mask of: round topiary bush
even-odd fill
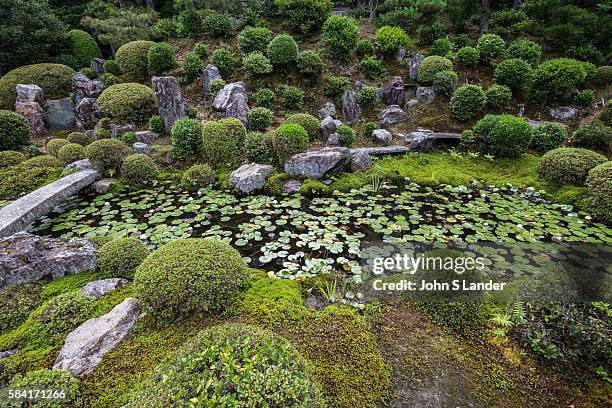
[[[319,129],[319,120],[310,114],[299,113],[288,116],[284,123],[293,123],[298,124],[304,128],[309,136],[311,141],[312,140],[316,139]]]
[[[148,256],[149,252],[148,248],[143,242],[136,238],[131,238],[127,237],[114,239],[104,244],[98,249],[97,256],[97,266],[99,271],[107,278],[124,278],[131,279],[135,276],[136,269],[144,260]]]
[[[148,156],[144,154],[132,154],[125,159],[121,168],[121,174],[129,184],[137,186],[143,186],[149,184],[156,179],[157,173],[158,173],[157,168],[153,160]]]
[[[204,161],[209,164],[215,169],[219,169],[223,168],[230,169],[236,168],[240,163],[240,150],[243,145],[247,133],[245,127],[238,119],[231,118],[214,121],[209,121],[204,124],[202,135],[203,144],[202,153]]]
[[[26,155],[20,152],[12,151],[0,151],[0,170],[9,167],[14,166],[25,161],[27,159]]]
[[[69,54],[74,56],[79,65],[74,69],[90,66],[91,59],[101,57],[101,52],[94,38],[88,33],[84,31],[76,29],[68,31],[67,42]]]
[[[505,42],[501,37],[495,34],[483,34],[478,40],[477,44],[477,48],[481,60],[486,61],[502,56],[504,52]]]
[[[229,78],[234,71],[238,62],[231,49],[226,47],[222,47],[214,50],[210,57],[209,62],[217,67],[221,76],[225,78]]]
[[[453,71],[453,65],[451,61],[446,58],[438,56],[429,56],[424,59],[419,67],[418,72],[418,79],[420,83],[427,84],[432,84],[434,77],[438,72],[445,71]]]
[[[532,66],[536,66],[540,59],[542,51],[541,46],[537,43],[533,41],[525,39],[521,39],[514,42],[508,47],[507,52],[508,57],[513,58],[518,58],[524,60]]]
[[[84,159],[86,157],[85,153],[85,149],[82,145],[75,143],[69,143],[62,147],[61,147],[57,153],[57,158],[67,165],[76,161]]]
[[[229,245],[212,239],[177,239],[170,242],[149,255],[137,269],[134,280],[135,290],[145,309],[158,319],[169,319],[177,317],[188,317],[196,313],[200,313],[222,308],[226,302],[242,288],[248,269],[239,253]]]
[[[109,73],[105,73],[100,76],[100,80],[101,80],[105,88],[107,88],[118,83],[119,83],[119,79],[114,75]]]
[[[273,65],[280,67],[287,67],[297,59],[298,51],[298,46],[293,37],[287,34],[280,34],[273,38],[267,48],[267,55]]]
[[[249,132],[245,139],[244,148],[247,159],[251,162],[263,164],[272,164],[275,160],[273,144],[273,133]]]
[[[95,298],[78,292],[69,292],[58,295],[49,301],[41,313],[40,320],[50,334],[61,334],[66,333],[76,328],[80,324],[89,318],[95,309]]]
[[[202,62],[199,56],[193,52],[187,52],[184,57],[181,66],[181,70],[183,74],[180,81],[185,81],[185,83],[189,84],[193,82],[200,77],[201,77],[203,66]],[[219,62],[224,71],[228,68],[220,62]],[[213,53],[212,59],[217,54]],[[231,69],[233,71],[233,64]]]
[[[45,63],[23,66],[10,71],[0,78],[0,109],[13,109],[16,99],[16,84],[32,84],[39,85],[48,99],[57,99],[67,97],[72,91],[72,79],[75,74],[74,70],[68,66],[59,64]]]
[[[482,88],[474,85],[463,85],[456,90],[453,94],[450,103],[450,110],[453,117],[460,121],[466,121],[474,117],[483,109],[485,102],[485,95]]]
[[[78,402],[80,394],[80,384],[78,379],[74,377],[67,371],[59,369],[45,369],[36,370],[30,371],[25,374],[17,374],[11,380],[9,388],[16,390],[36,389],[45,390],[57,390],[57,399],[49,400],[39,400],[26,406],[37,408],[59,408],[76,406]],[[0,392],[0,398],[8,402],[8,390]],[[25,406],[18,402],[16,405],[9,405],[12,407],[20,407]]]
[[[350,17],[335,15],[331,15],[325,22],[323,26],[323,38],[329,48],[330,54],[332,57],[338,60],[345,58],[349,55],[355,47],[358,39],[359,32],[356,20]]]
[[[148,67],[151,72],[155,74],[160,74],[173,68],[176,62],[174,52],[169,44],[165,42],[159,42],[161,43],[156,43],[149,48],[147,55]]]
[[[336,129],[336,133],[338,134],[338,139],[341,146],[351,148],[356,138],[356,135],[353,129],[348,126],[343,124]]]
[[[567,184],[582,185],[585,181],[588,175],[589,171],[599,165],[608,161],[606,157],[590,150],[578,148],[558,148],[550,151],[543,155],[539,164],[539,175],[544,179],[552,183],[563,185]]]
[[[530,146],[533,149],[542,154],[547,152],[560,146],[567,140],[568,136],[567,129],[562,125],[555,123],[545,122],[536,127],[533,132],[533,137]]]
[[[248,115],[249,125],[252,130],[257,131],[265,131],[272,121],[273,117],[273,113],[270,109],[263,107],[255,107],[249,111]]]
[[[307,150],[308,146],[309,137],[307,132],[301,125],[293,123],[284,123],[274,132],[273,143],[274,150],[279,163],[283,164],[289,158],[295,154],[303,152]]]
[[[60,149],[70,143],[69,141],[65,139],[55,138],[49,140],[46,145],[46,150],[47,154],[57,157]]]
[[[93,142],[85,148],[87,157],[93,165],[103,170],[107,170],[112,169],[116,170],[120,169],[124,160],[130,153],[129,147],[122,142],[116,139],[102,139]]]
[[[23,166],[27,168],[56,168],[63,167],[62,162],[54,156],[48,155],[39,155],[41,156],[36,156],[29,159],[23,162]]]
[[[136,83],[123,83],[114,85],[104,90],[98,99],[98,105],[103,114],[108,117],[117,122],[127,124],[142,123],[148,120],[148,118],[157,112],[157,105],[155,96],[153,90],[147,86]]]
[[[197,164],[188,168],[183,174],[181,178],[181,187],[189,191],[196,191],[202,188],[212,185],[216,182],[217,178],[216,174],[212,168],[207,164]]]
[[[345,90],[350,89],[352,83],[350,79],[346,77],[342,76],[329,76],[325,78],[325,95],[330,98],[339,98],[343,94]]]
[[[148,129],[152,132],[154,132],[160,134],[165,134],[165,123],[163,118],[159,115],[154,115],[149,118]]]
[[[120,75],[121,72],[118,63],[114,60],[110,59],[112,60],[107,60],[105,61],[103,66],[104,72],[109,74],[116,75],[114,76]]]
[[[294,30],[298,30],[304,33],[317,29],[321,26],[330,14],[332,7],[332,2],[329,0],[276,0],[275,3],[281,16],[285,19]]]
[[[448,38],[439,38],[434,41],[430,49],[430,55],[434,55],[441,56],[445,57],[451,52],[452,46]]]
[[[480,152],[484,154],[490,154],[496,157],[518,157],[526,152],[532,138],[532,129],[528,122],[523,118],[511,115],[487,115],[477,122],[473,129],[474,142]]]
[[[233,401],[233,406],[251,406],[254,400],[267,407],[324,407],[321,391],[314,378],[312,367],[287,340],[269,331],[257,327],[240,324],[226,324],[202,331],[191,344],[161,364],[151,378],[144,382],[136,395],[128,404],[127,408],[147,406],[155,408],[184,405],[186,401],[197,400],[205,406],[218,406],[217,401]],[[195,385],[205,383],[220,384],[211,390],[203,392]]]
[[[365,39],[359,39],[356,44],[356,52],[359,57],[364,57],[364,56],[373,54],[374,50],[374,48],[372,44],[369,40]]]
[[[357,98],[359,105],[363,108],[368,107],[374,104],[379,98],[378,89],[373,86],[366,86],[357,92]]]
[[[592,79],[595,84],[599,86],[606,86],[612,84],[612,66],[601,66],[597,67]]]
[[[566,99],[575,88],[585,80],[587,73],[583,62],[567,58],[557,58],[546,61],[539,65],[534,72],[531,92],[535,99],[546,101],[556,101]]]
[[[237,42],[241,52],[244,55],[258,51],[263,53],[266,52],[268,45],[273,37],[272,32],[266,27],[255,27],[247,26],[237,35]]]
[[[305,79],[311,80],[314,82],[318,81],[319,78],[325,67],[325,65],[320,56],[316,51],[307,50],[299,53],[297,57],[297,66],[300,73]]]
[[[480,57],[477,49],[473,47],[466,46],[458,50],[457,55],[459,62],[463,65],[468,66],[472,66],[477,64]]]
[[[372,80],[378,78],[382,75],[384,69],[383,64],[379,59],[374,56],[369,56],[360,61],[360,68],[367,78]]]
[[[300,88],[293,86],[286,86],[283,90],[283,103],[286,108],[291,109],[299,109],[303,107],[304,101],[304,92]]]
[[[512,89],[517,90],[523,89],[531,82],[533,75],[533,71],[530,65],[525,61],[521,59],[506,59],[499,64],[495,69],[493,77],[495,81],[500,84],[505,85]]]
[[[612,139],[612,131],[610,128],[602,127],[591,124],[580,127],[574,132],[571,139],[572,145],[579,147],[593,149],[609,150]]]
[[[24,117],[16,113],[9,111],[0,110],[0,150],[5,150],[18,149],[27,146],[30,140],[30,133],[28,125]]]
[[[381,53],[388,56],[394,55],[400,48],[408,46],[410,43],[410,39],[401,27],[393,26],[384,26],[376,30],[375,39],[376,46]]]
[[[205,16],[202,21],[202,27],[204,31],[217,37],[226,36],[230,34],[232,30],[231,22],[228,16],[215,11],[212,11]]]
[[[590,170],[587,177],[586,182],[591,198],[591,204],[594,214],[610,220],[612,219],[612,161],[607,161],[607,162],[599,165]]]
[[[266,107],[271,108],[276,98],[276,94],[272,90],[268,88],[259,88],[255,93],[255,101],[258,106]]]
[[[445,71],[441,71],[435,74],[433,80],[433,89],[436,94],[451,96],[457,87],[459,80],[457,73],[451,70],[447,70]]]
[[[150,48],[156,44],[152,41],[140,40],[129,42],[119,47],[115,55],[115,59],[121,71],[126,74],[132,79],[144,79],[148,74],[148,53]]]
[[[509,104],[512,97],[512,92],[510,88],[504,85],[493,84],[485,91],[486,106],[493,111],[500,111],[508,107]]]
[[[87,136],[85,133],[81,132],[72,132],[67,136],[67,140],[71,143],[77,143],[83,146],[87,146],[89,144],[93,141],[91,137]]]
[[[244,57],[242,62],[244,71],[245,71],[247,78],[251,79],[260,77],[267,74],[271,73],[273,69],[269,59],[261,52],[252,52]]]

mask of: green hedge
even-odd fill
[[[518,157],[525,153],[532,139],[532,128],[525,119],[511,115],[487,115],[477,122],[473,129],[474,137],[474,141],[477,146],[479,151],[484,154],[490,154],[496,157]]]
[[[157,112],[157,105],[155,95],[152,89],[147,86],[136,83],[126,83],[122,84],[117,84],[105,89],[98,99],[98,105],[103,114],[111,119],[120,123],[129,124],[138,124],[146,122],[153,115]]]
[[[427,85],[432,84],[434,78],[437,73],[443,71],[453,70],[453,66],[452,62],[448,59],[444,57],[436,56],[429,56],[424,59],[420,65],[418,71],[418,80],[422,83]]]
[[[140,40],[129,42],[119,47],[115,55],[115,59],[121,71],[126,74],[133,80],[137,80],[144,79],[148,74],[148,53],[150,48],[156,44],[152,41]]]
[[[205,162],[209,164],[215,169],[219,169],[224,168],[229,169],[233,169],[239,166],[240,162],[240,150],[243,145],[247,133],[245,127],[238,119],[231,118],[214,121],[209,121],[204,124],[202,135],[202,155]]]
[[[121,141],[116,139],[103,139],[95,141],[86,147],[86,155],[87,157],[93,165],[103,170],[113,169],[117,170],[120,169],[123,162],[130,152],[129,147]]]
[[[0,80],[0,109],[13,109],[16,98],[16,84],[35,84],[41,87],[44,92],[46,97],[50,99],[57,99],[66,97],[71,93],[72,79],[75,74],[74,70],[68,66],[59,64],[44,63],[19,67],[5,74]]]
[[[276,155],[280,164],[284,164],[286,160],[295,154],[303,152],[307,150],[308,146],[309,137],[307,132],[301,125],[292,123],[286,123],[278,127],[274,133],[273,144]]]
[[[153,159],[144,154],[132,154],[125,159],[121,167],[121,174],[128,183],[129,184],[137,187],[149,185],[156,179],[158,171]]]

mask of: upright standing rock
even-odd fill
[[[16,103],[37,102],[41,107],[46,105],[46,99],[45,95],[43,91],[38,85],[30,84],[16,84]]]
[[[15,111],[24,117],[28,125],[31,135],[38,136],[47,134],[47,128],[45,122],[45,116],[44,112],[39,103],[35,102],[18,102],[15,106]]]
[[[336,118],[336,111],[335,106],[332,102],[328,101],[323,106],[319,111],[318,114],[320,120],[322,120],[329,116],[329,117]]]
[[[170,134],[173,123],[182,117],[186,115],[186,105],[181,93],[181,89],[175,77],[170,76],[164,77],[154,77],[152,79],[152,83],[156,98],[159,112],[164,120],[166,132]]]
[[[224,117],[229,118],[236,118],[240,120],[247,129],[249,128],[248,113],[249,113],[248,98],[246,93],[237,93],[232,100],[228,105],[225,111]]]
[[[342,124],[342,122],[329,116],[321,120],[319,127],[319,135],[322,140],[326,142],[330,135],[336,132],[337,128]]]
[[[83,98],[98,98],[102,92],[104,86],[102,82],[98,80],[92,80],[88,78],[88,77],[81,73],[77,73],[73,78],[72,83],[72,89],[74,97],[74,102],[77,107]]]
[[[403,106],[404,102],[404,83],[402,77],[396,76],[388,81],[383,90],[383,100],[386,105],[394,105]]]
[[[213,107],[216,111],[224,114],[229,104],[230,104],[234,101],[237,94],[244,94],[246,97],[246,90],[244,82],[236,82],[225,85],[218,93],[215,98],[213,102]]]
[[[422,54],[416,54],[408,59],[408,67],[409,77],[412,81],[416,81],[418,78],[418,71],[421,63],[424,59],[424,55]]]
[[[93,128],[99,121],[103,116],[98,106],[96,98],[82,98],[76,108],[76,122],[79,129],[84,130]]]
[[[350,123],[356,122],[360,112],[360,108],[357,101],[357,97],[354,91],[350,90],[346,90],[342,96],[342,112],[345,119]]]
[[[99,76],[103,74],[104,72],[104,66],[105,60],[101,58],[92,58],[90,65],[90,68]]]
[[[70,98],[62,98],[64,99],[48,100],[47,122],[50,130],[68,130],[76,128],[75,108],[73,103]]]
[[[203,90],[204,98],[207,99],[210,97],[210,87],[212,82],[216,80],[222,79],[218,69],[215,65],[209,64],[204,68],[202,77],[203,83]]]

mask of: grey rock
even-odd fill
[[[123,134],[127,132],[131,132],[135,131],[136,127],[135,125],[131,124],[124,125],[120,124],[112,124],[111,127],[111,137],[114,138],[121,138]]]
[[[339,136],[338,133],[334,133],[328,136],[326,143],[326,146],[331,147],[339,146],[340,144]]]
[[[332,15],[345,16],[343,17],[349,16],[349,10],[351,10],[347,7],[334,7],[333,9],[332,7],[331,13]]]
[[[366,153],[370,155],[377,155],[400,154],[405,153],[409,151],[408,147],[399,145],[390,145],[392,146],[376,147],[368,147],[356,148],[350,149],[351,154],[354,155],[360,153]]]
[[[149,144],[151,144],[160,138],[160,134],[151,131],[145,130],[147,131],[139,131],[135,132],[137,141],[151,145]]]
[[[102,296],[107,293],[127,284],[129,282],[127,279],[119,278],[110,278],[106,279],[98,280],[87,283],[84,287],[79,290],[80,293],[97,298]]]
[[[218,93],[213,102],[213,108],[218,112],[224,113],[229,105],[235,98],[236,94],[242,94],[247,95],[245,85],[243,82],[236,82],[225,85]]]
[[[253,191],[261,189],[265,186],[267,178],[273,171],[273,167],[270,165],[265,165],[254,163],[244,164],[230,174],[229,182],[232,187],[236,188],[245,193],[249,193]]]
[[[139,310],[138,300],[133,298],[127,298],[108,313],[97,318],[90,319],[85,322],[67,336],[56,360],[53,368],[65,370],[76,376],[82,376],[92,371],[101,361],[105,353],[113,349],[122,342],[131,331],[138,318]]]
[[[410,101],[410,100],[415,98],[416,96],[416,91],[417,87],[412,85],[406,85],[405,83],[404,88],[404,101]]]
[[[297,154],[289,158],[284,165],[284,171],[291,175],[301,175],[315,179],[320,179],[325,176],[329,176],[342,171],[349,165],[351,154],[349,149],[344,147],[326,147],[311,149],[306,152]]]
[[[218,69],[214,64],[208,64],[203,71],[202,77],[203,85],[203,93],[206,100],[210,97],[210,87],[212,82],[216,80],[222,79]]]
[[[9,357],[16,354],[19,350],[20,349],[11,349],[13,350],[9,350],[0,352],[0,359],[8,358]]]
[[[234,95],[231,101],[226,108],[224,116],[227,118],[236,118],[240,120],[247,130],[249,127],[248,115],[249,111],[248,100],[246,93],[238,93]]]
[[[377,129],[372,132],[372,138],[375,144],[383,146],[387,146],[391,145],[392,139],[392,134],[388,131],[384,129]]]
[[[383,102],[387,105],[394,105],[403,106],[404,102],[404,83],[402,77],[396,76],[390,79],[385,86],[383,90]]]
[[[95,134],[94,130],[93,129],[89,129],[84,132],[86,136],[92,139],[94,138]]]
[[[135,142],[132,146],[132,152],[138,154],[142,154],[149,155],[151,150],[149,145],[145,143],[139,142]]]
[[[434,93],[433,87],[418,87],[416,91],[416,98],[418,102],[423,102],[421,103],[433,101],[435,98],[435,91]]]
[[[406,140],[408,147],[411,151],[426,152],[433,150],[433,143],[436,138],[434,132],[427,130],[421,131],[411,132],[408,136]]]
[[[106,194],[109,190],[112,184],[117,181],[116,179],[112,178],[104,178],[102,179],[97,181],[93,183],[90,187],[90,189],[94,192],[98,194]]]
[[[340,121],[333,119],[330,115],[321,121],[319,127],[319,135],[322,140],[326,142],[328,138],[331,134],[335,133],[337,128],[342,124]]]
[[[38,85],[32,84],[16,84],[16,104],[20,103],[35,102],[42,106],[46,106],[46,98],[43,90]]]
[[[96,98],[91,98],[87,97],[81,99],[77,106],[75,113],[76,113],[76,121],[78,128],[82,130],[89,129],[95,126],[103,116],[99,108]]]
[[[363,89],[364,88],[364,84],[361,81],[357,80],[354,83],[354,87],[359,91]]]
[[[342,96],[342,112],[345,119],[350,123],[355,123],[357,120],[360,113],[360,108],[357,101],[357,97],[355,92],[351,90],[346,90]]]
[[[70,274],[82,272],[94,272],[96,268],[96,249],[93,243],[87,239],[75,238],[50,238],[37,236],[26,232],[20,232],[9,237],[0,239],[0,289],[12,284],[23,284],[40,280],[46,278],[56,279]]]
[[[176,78],[171,76],[161,77],[157,77],[153,76],[151,80],[157,103],[159,113],[164,120],[166,132],[169,134],[175,121],[185,116],[186,114],[186,104],[182,96],[181,89]]]
[[[578,118],[580,114],[580,110],[575,108],[567,107],[551,107],[549,111],[550,116],[558,120],[564,121],[573,120]]]
[[[75,107],[70,98],[62,98],[64,99],[51,100],[47,100],[48,109],[47,112],[47,122],[50,130],[70,130],[76,128],[76,124]]]
[[[294,193],[299,191],[302,184],[303,183],[299,180],[293,180],[286,182],[283,186],[282,190],[286,193]]]
[[[355,154],[351,154],[351,158],[350,167],[351,172],[356,172],[364,170],[370,168],[372,165],[372,161],[370,155],[366,152],[356,152]]]
[[[320,120],[322,120],[328,117],[335,118],[336,118],[336,111],[335,106],[332,102],[328,101],[323,106],[319,111],[318,114]]]
[[[404,47],[400,47],[396,53],[395,58],[397,62],[404,60],[407,54],[407,52],[405,48]]]
[[[406,108],[412,108],[418,104],[420,102],[416,99],[411,99],[407,102],[406,103]]]
[[[416,81],[418,78],[418,71],[421,64],[424,59],[425,58],[423,54],[416,54],[408,59],[408,69],[409,77],[412,81]]]
[[[104,72],[104,66],[105,60],[101,58],[92,58],[92,59],[90,63],[90,68],[99,76],[101,76]]]
[[[36,102],[20,102],[15,104],[15,112],[24,117],[28,125],[31,135],[38,136],[47,135],[47,129],[45,121],[45,115],[41,106]]]
[[[316,310],[322,310],[328,304],[324,300],[316,296],[310,295],[306,298],[305,302],[305,306],[311,309]]]
[[[81,73],[74,74],[72,81],[72,90],[74,97],[74,102],[77,107],[83,98],[98,98],[102,92],[104,88],[103,83],[99,80],[92,80],[88,78],[88,77]]]
[[[77,161],[67,165],[64,169],[63,171],[63,175],[68,175],[66,174],[72,173],[76,171],[87,170],[91,170],[95,169],[95,168],[91,162],[87,159],[84,159]]]
[[[380,112],[379,117],[379,123],[381,128],[388,128],[392,126],[397,124],[402,123],[407,119],[407,115],[399,106],[395,105],[391,105],[386,108]]]

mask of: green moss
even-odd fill
[[[43,301],[46,301],[63,293],[72,292],[78,290],[88,283],[95,280],[102,279],[103,273],[94,272],[92,273],[81,273],[69,275],[56,279],[44,286],[40,296]]]
[[[299,192],[304,195],[309,196],[316,196],[325,194],[330,191],[329,186],[325,184],[320,181],[312,179],[307,179],[309,180],[304,181],[300,187]]]
[[[265,189],[267,193],[274,195],[279,195],[283,193],[283,185],[294,177],[286,173],[273,173],[268,179],[266,183]]]
[[[12,285],[3,289],[0,293],[0,333],[3,333],[21,324],[28,316],[31,312],[41,304],[41,285],[34,283],[30,283],[23,285]]]

